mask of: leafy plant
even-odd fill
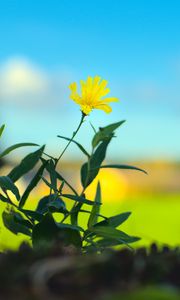
[[[145,171],[137,167],[121,164],[115,164],[107,165],[103,164],[108,146],[115,137],[115,132],[125,121],[121,121],[101,128],[93,134],[90,153],[78,142],[74,139],[85,119],[87,115],[84,111],[89,111],[93,109],[92,102],[87,110],[88,99],[82,100],[87,102],[86,109],[80,103],[82,112],[80,123],[71,138],[59,135],[58,138],[67,140],[68,143],[58,158],[53,157],[45,152],[45,146],[40,147],[35,151],[25,156],[19,164],[13,168],[7,176],[0,176],[0,200],[7,203],[7,208],[2,215],[4,225],[15,234],[22,233],[30,237],[33,247],[39,247],[50,246],[52,243],[57,242],[63,245],[73,245],[85,252],[91,251],[95,251],[99,252],[108,247],[116,245],[127,245],[129,248],[129,244],[139,240],[139,238],[131,236],[120,230],[119,226],[128,219],[131,213],[128,212],[109,217],[101,215],[101,208],[103,201],[101,194],[101,185],[98,181],[96,192],[95,199],[87,199],[86,194],[86,189],[94,180],[98,174],[101,168],[107,168],[128,169],[140,171],[146,173]],[[69,181],[62,176],[61,170],[57,165],[71,142],[78,147],[86,159],[80,170],[82,189],[80,195]],[[35,210],[29,210],[25,208],[26,201],[30,198],[32,190],[37,186],[40,181],[44,181],[49,189],[49,193],[42,198],[38,200],[37,206]],[[16,182],[21,178],[33,170],[33,175],[24,192],[20,194]],[[14,145],[6,149],[0,154],[0,158],[5,156],[19,147],[30,146],[39,146],[31,143],[23,143]],[[83,228],[79,223],[79,214],[84,213],[87,217],[87,224]],[[92,96],[92,81],[91,79],[87,91]],[[69,210],[66,206],[65,199],[73,204]],[[64,191],[65,186],[68,186],[71,192],[67,194]],[[0,129],[0,137],[2,136],[4,129],[4,124]],[[61,221],[57,221],[55,214],[60,216]],[[94,108],[98,108],[99,99]],[[12,198],[12,193],[16,200],[15,202]],[[107,107],[103,110],[107,111]]]

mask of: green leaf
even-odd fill
[[[20,211],[31,218],[35,221],[39,221],[40,222],[42,220],[43,216],[41,213],[34,211],[25,209],[19,208]]]
[[[0,128],[0,137],[1,137],[5,128],[5,124],[3,124]]]
[[[22,233],[26,235],[31,236],[31,232],[30,229],[23,225],[18,223],[19,222],[15,221],[14,217],[15,213],[17,218],[18,214],[20,219],[20,214],[16,212],[12,211],[9,212],[5,211],[2,213],[2,217],[4,225],[6,228],[15,234]]]
[[[53,201],[56,201],[54,200],[58,197],[57,196],[56,194],[50,194],[52,195],[45,196],[40,200],[37,206],[36,211],[37,212],[41,214],[43,214],[47,213],[49,209],[48,208],[48,204]]]
[[[91,122],[89,122],[92,129],[95,134],[97,133],[97,132],[94,126]]]
[[[62,197],[64,197],[72,200],[75,201],[86,204],[91,205],[95,204],[94,203],[94,202],[85,198],[81,196],[72,195],[68,194],[62,194]]]
[[[57,198],[51,202],[48,203],[47,206],[49,210],[49,211],[54,212],[59,212],[65,214],[69,213],[68,212],[68,209],[67,211],[66,206],[63,200],[59,197]]]
[[[72,190],[74,194],[78,196],[78,194],[75,189],[71,186],[72,185],[68,183],[70,182],[66,182],[68,181],[60,174],[56,171],[56,175],[59,180],[62,181]]]
[[[92,242],[91,244],[91,239],[88,239],[89,245],[85,246],[85,248],[89,253],[89,251],[93,251],[98,252],[96,251],[101,250],[108,247],[111,247],[123,244],[119,241],[115,239],[106,238],[102,238],[97,241],[92,241]]]
[[[108,218],[107,219],[95,224],[95,226],[108,226],[113,227],[115,228],[119,226],[127,220],[131,214],[131,212],[124,212],[126,213],[122,213]]]
[[[94,180],[97,175],[99,171],[99,169],[102,163],[105,158],[107,148],[111,140],[111,138],[108,139],[102,142],[101,143],[90,158],[89,163],[88,162],[84,164],[83,165],[81,169],[81,178],[82,186],[85,188]]]
[[[140,238],[127,235],[127,234],[122,231],[116,229],[112,227],[104,226],[94,226],[91,230],[94,234],[95,232],[97,236],[99,236],[110,239],[115,239],[121,243],[126,244],[127,244],[138,241]]]
[[[81,248],[82,246],[82,241],[80,233],[80,231],[83,231],[82,227],[76,226],[69,224],[56,223],[60,231],[59,232],[59,237],[62,241],[64,245],[73,245],[78,248]]]
[[[62,194],[64,185],[65,183],[65,181],[62,181],[60,186],[59,189],[59,193]]]
[[[20,198],[19,192],[18,189],[13,182],[8,176],[0,176],[0,187],[5,190],[7,191],[7,190],[11,191],[16,197],[18,201]]]
[[[71,221],[71,224],[77,226],[78,222],[78,215],[80,211],[83,204],[84,203],[78,202],[79,203],[75,204],[76,205],[72,208],[70,217]]]
[[[8,175],[12,180],[14,182],[15,182],[25,174],[32,170],[38,162],[40,158],[43,153],[45,146],[42,147],[36,151],[27,155],[21,162],[21,163],[12,170]]]
[[[58,227],[57,227],[55,222],[51,214],[47,213],[42,219],[42,221],[35,225],[32,234],[32,242],[34,247],[43,246],[44,244],[50,246],[57,238],[59,231]]]
[[[21,214],[19,213],[15,213],[14,215],[14,219],[16,223],[20,224],[30,229],[34,228],[33,227],[32,223],[28,220],[23,218]]]
[[[90,157],[89,153],[87,152],[81,144],[74,140],[72,140],[72,138],[65,137],[60,135],[56,136],[63,139],[64,139],[68,141],[70,141],[77,145],[80,150],[88,157]]]
[[[114,123],[112,124],[102,128],[99,128],[99,130],[94,136],[94,137],[92,141],[92,145],[94,149],[101,141],[105,141],[104,140],[109,138],[112,137],[114,131],[126,121],[124,120],[116,123]]]
[[[14,145],[13,145],[4,150],[0,155],[0,159],[1,158],[5,156],[14,150],[21,147],[30,146],[38,146],[37,144],[31,143],[19,143]]]
[[[89,217],[88,224],[88,228],[91,228],[96,222],[97,224],[98,217],[99,211],[100,213],[101,197],[101,190],[100,183],[99,181],[97,186],[96,193],[96,194],[93,207],[92,208],[91,213]]]
[[[62,229],[67,228],[68,228],[78,231],[84,232],[84,229],[82,227],[69,224],[63,223],[56,223],[59,228],[64,228]]]
[[[44,197],[40,200],[36,209],[36,213],[37,212],[41,214],[44,214],[48,212],[48,211],[55,212],[59,212],[65,214],[68,212],[68,211],[64,202],[57,194],[52,194]]]
[[[148,173],[144,170],[137,167],[126,165],[115,164],[112,164],[108,165],[104,165],[99,168],[110,168],[123,169],[132,170],[136,170],[144,173],[146,174]]]
[[[11,203],[8,198],[7,198],[1,194],[0,195],[0,200],[3,202],[11,204]]]
[[[73,228],[67,227],[65,227],[66,224],[63,226],[55,222],[55,221],[51,214],[48,213],[43,217],[42,221],[35,226],[33,230],[32,238],[33,246],[37,247],[38,246],[42,246],[44,245],[49,246],[56,241],[60,242],[64,245],[73,245],[77,247],[81,247],[82,243],[80,234],[78,230]]]
[[[96,242],[97,247],[102,247],[102,248],[115,246],[118,245],[122,244],[119,240],[113,239],[103,238],[105,239],[101,239]]]
[[[46,168],[50,176],[51,185],[51,189],[54,191],[57,191],[57,177],[55,169],[55,162],[54,164],[53,160],[49,160],[47,166],[46,164]]]
[[[41,176],[41,178],[47,186],[51,189],[53,189],[51,183],[49,183],[47,179],[45,177]]]
[[[45,167],[44,163],[39,169],[27,187],[22,196],[19,203],[19,207],[23,207],[24,206],[27,199],[32,190],[34,189],[41,179],[41,177],[45,168]]]

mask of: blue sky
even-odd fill
[[[120,98],[121,102],[113,105],[113,113],[109,116],[100,111],[92,113],[89,119],[96,127],[123,119],[127,120],[126,125],[118,132],[118,136],[110,150],[109,157],[115,157],[119,159],[151,159],[156,158],[167,159],[179,159],[180,145],[178,140],[180,127],[180,37],[179,33],[180,23],[180,1],[124,1],[118,0],[64,1],[46,0],[30,1],[6,0],[0,2],[0,85],[1,89],[0,96],[1,108],[0,117],[7,125],[5,144],[28,140],[48,144],[49,151],[56,152],[64,146],[54,137],[58,134],[70,135],[72,131],[78,122],[79,116],[78,108],[68,98],[69,92],[67,86],[71,81],[76,81],[89,75],[93,76],[97,74],[108,80],[112,95]],[[87,121],[78,138],[88,146],[89,142],[89,137],[92,133]],[[70,150],[66,157],[72,154],[78,156],[79,151]]]

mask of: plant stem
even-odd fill
[[[78,132],[83,122],[86,115],[82,112],[81,118],[79,124],[77,128],[73,133],[72,137],[71,138],[59,156],[55,161],[55,167],[54,165],[55,170],[56,170],[58,163],[69,146],[70,144],[71,143]],[[70,188],[74,193],[75,195],[79,195],[78,194],[74,188],[63,178],[64,181]],[[51,188],[50,191],[50,195],[52,191],[52,190]]]
[[[85,184],[81,193],[80,196],[84,196],[83,195],[87,187],[88,179],[89,179],[90,163],[91,156],[93,155],[93,148],[90,156],[89,158],[88,156],[87,169],[87,175]],[[76,211],[76,217],[75,215],[76,222],[77,224],[78,220],[78,215],[80,211],[83,204],[82,202],[81,204],[78,211]],[[73,206],[70,212],[71,214],[71,216],[78,204],[78,202],[76,201]],[[72,216],[71,219],[71,224],[73,224],[72,220]]]
[[[71,184],[61,175],[61,177],[62,177],[64,182],[72,191],[77,197],[78,195],[78,194]]]
[[[76,130],[75,132],[74,130],[72,137],[69,142],[68,142],[66,146],[60,155],[56,162],[56,166],[68,147],[69,147],[70,143],[71,143],[78,132],[83,122],[86,115],[82,112],[82,114],[80,122]]]

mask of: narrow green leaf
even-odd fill
[[[5,124],[3,124],[0,128],[0,137],[1,137],[5,128]]]
[[[35,221],[36,221],[40,222],[42,219],[43,215],[36,211],[29,210],[25,209],[19,208],[20,211],[31,218]]]
[[[102,249],[115,246],[123,244],[119,241],[115,239],[106,238],[102,238],[102,239],[97,240],[99,241],[93,241],[91,244],[91,239],[88,239],[89,243],[89,245],[85,246],[85,248],[89,253],[89,251],[93,251],[97,252],[98,250],[102,250]]]
[[[71,211],[70,220],[71,218],[71,224],[77,226],[78,222],[78,215],[80,211],[83,204],[84,203],[78,202],[73,208]]]
[[[102,142],[95,151],[93,155],[91,156],[90,163],[90,169],[96,168],[95,167],[95,166],[99,167],[104,160],[105,158],[107,148],[111,140],[111,138],[107,139],[107,140]]]
[[[88,157],[90,157],[89,153],[87,152],[81,144],[74,140],[72,140],[72,138],[65,137],[60,135],[56,136],[63,139],[64,139],[68,141],[70,141],[77,145],[78,147],[82,152],[83,153]]]
[[[7,198],[1,194],[0,195],[0,199],[1,201],[6,203],[11,204],[11,203],[8,198]]]
[[[108,126],[101,128],[99,128],[99,130],[94,136],[93,140],[92,141],[92,145],[94,149],[100,142],[113,136],[113,132],[126,121],[124,120],[122,121],[108,125]]]
[[[46,166],[46,168],[49,174],[51,183],[51,187],[53,191],[57,191],[57,176],[55,168],[55,162],[54,164],[53,160],[49,160]]]
[[[63,223],[56,223],[58,227],[63,229],[64,228],[68,228],[78,231],[84,232],[84,229],[82,227],[69,224]]]
[[[31,232],[29,228],[15,221],[14,217],[15,213],[17,217],[17,215],[21,215],[16,212],[16,213],[13,211],[7,212],[9,211],[5,211],[2,213],[2,217],[4,225],[4,226],[12,232],[17,235],[18,233],[22,233],[26,235],[31,236]]]
[[[124,212],[126,213],[122,213],[108,218],[107,219],[95,224],[94,226],[108,226],[113,227],[115,228],[119,226],[127,220],[131,214],[131,212]]]
[[[91,122],[89,122],[92,129],[95,134],[97,133],[97,132],[94,126]]]
[[[20,197],[18,189],[13,182],[10,177],[6,176],[0,176],[0,186],[2,189],[11,191],[16,197],[17,201],[18,199],[19,201]]]
[[[43,153],[45,146],[42,147],[36,151],[27,155],[21,162],[20,164],[13,169],[12,170],[8,175],[12,180],[14,182],[15,182],[25,174],[32,170],[38,162],[40,158]]]
[[[39,169],[27,187],[22,196],[19,203],[19,207],[23,207],[24,206],[27,199],[32,190],[35,188],[41,179],[43,172],[45,168],[45,164],[43,164]]]
[[[123,169],[132,170],[136,170],[144,173],[146,174],[148,173],[144,170],[137,167],[127,165],[113,164],[109,164],[111,165],[106,165],[99,167],[102,168],[110,168]]]
[[[48,182],[48,181],[45,177],[41,176],[41,178],[47,186],[51,189],[53,189],[52,184]]]
[[[39,202],[37,206],[36,211],[37,212],[41,214],[44,214],[48,212],[49,211],[54,213],[55,212],[59,212],[67,215],[68,211],[64,202],[57,194],[52,194],[47,196],[46,196],[42,198]]]
[[[66,206],[64,202],[61,198],[57,197],[59,198],[57,198],[54,200],[48,203],[47,206],[50,212],[54,213],[55,212],[59,212],[65,214],[66,214],[68,213],[68,209],[67,211]]]
[[[107,148],[111,140],[111,138],[108,139],[102,142],[101,143],[97,148],[92,156],[90,157],[89,164],[88,163],[88,162],[84,164],[83,165],[81,169],[81,178],[82,186],[85,188],[94,180],[97,175],[99,171],[99,169],[102,163],[105,158]]]
[[[98,240],[96,243],[98,247],[102,247],[103,248],[107,247],[111,247],[122,244],[119,240],[113,239],[103,238],[105,239]]]
[[[59,188],[59,193],[61,194],[62,193],[65,182],[64,179],[61,183],[60,187]]]
[[[57,197],[57,195],[55,194],[50,194],[52,195],[45,196],[41,199],[40,200],[38,203],[36,210],[36,212],[41,213],[39,214],[44,214],[48,212],[49,208],[48,210],[48,204],[51,202],[55,201]]]
[[[19,143],[14,145],[13,145],[4,150],[0,155],[0,159],[1,158],[5,156],[14,150],[21,147],[30,146],[38,146],[37,144],[31,143]]]
[[[28,220],[23,218],[23,216],[19,213],[14,213],[14,221],[19,224],[24,226],[30,229],[34,228],[33,227],[32,223]]]
[[[62,194],[62,197],[64,197],[72,200],[75,201],[86,204],[91,205],[95,204],[94,203],[94,202],[85,198],[81,196],[72,195],[68,194]]]
[[[60,181],[64,181],[65,184],[72,190],[74,194],[78,196],[78,194],[74,188],[72,186],[61,174],[56,171],[56,175],[57,177]]]
[[[104,237],[110,239],[115,239],[119,241],[121,242],[119,243],[127,244],[138,241],[140,238],[127,235],[127,234],[122,231],[116,229],[112,227],[104,226],[96,226],[91,229],[92,232],[96,233],[96,235]]]
[[[98,217],[99,211],[100,213],[101,197],[101,189],[100,182],[99,181],[97,187],[96,191],[96,194],[93,207],[92,208],[91,213],[89,217],[88,224],[88,228],[91,228],[96,222],[97,224]]]

